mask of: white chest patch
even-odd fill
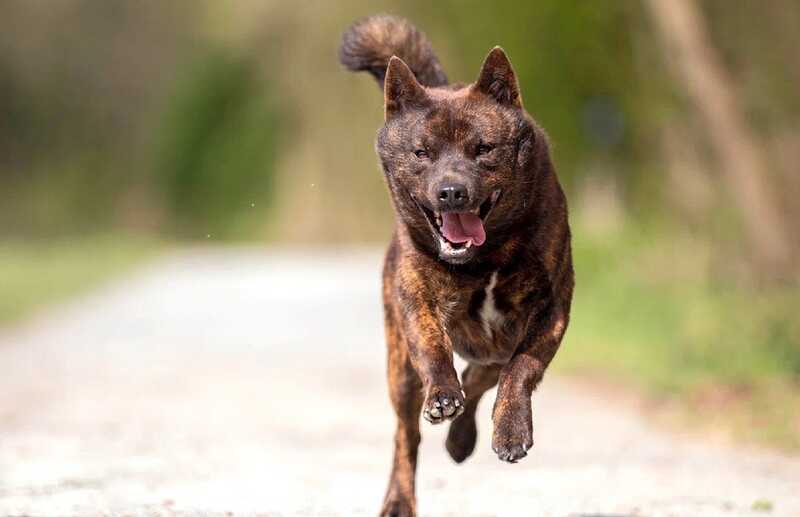
[[[488,284],[485,289],[485,297],[479,312],[485,333],[490,337],[493,335],[492,328],[503,322],[503,315],[498,310],[495,304],[494,293],[493,291],[497,282],[497,270],[491,276]]]

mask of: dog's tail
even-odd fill
[[[339,61],[351,71],[367,71],[376,78],[382,88],[389,60],[393,55],[401,58],[413,72],[420,83],[428,87],[442,86],[448,84],[447,78],[426,36],[407,20],[389,15],[374,15],[355,22],[343,35],[339,53]]]

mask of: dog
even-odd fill
[[[474,451],[477,435],[475,414],[482,394],[498,385],[493,411],[492,448],[502,462],[516,463],[533,446],[531,395],[556,353],[568,324],[574,281],[566,200],[551,160],[547,135],[524,109],[516,74],[505,52],[499,46],[489,51],[474,84],[450,84],[426,36],[406,20],[379,14],[356,22],[343,34],[339,59],[348,70],[370,72],[384,90],[384,124],[378,133],[375,145],[396,216],[395,230],[384,261],[383,296],[390,396],[397,419],[393,464],[381,516],[412,516],[416,514],[415,479],[421,415],[432,424],[451,421],[445,446],[454,461],[461,463]],[[468,363],[459,380],[453,361],[454,351]]]

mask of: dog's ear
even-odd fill
[[[517,80],[511,64],[504,50],[498,46],[493,48],[485,59],[480,72],[479,77],[473,88],[491,97],[501,104],[515,106],[522,109],[522,101]]]
[[[409,107],[422,106],[428,101],[427,94],[404,61],[396,56],[392,56],[389,61],[384,82],[385,117],[386,121]]]

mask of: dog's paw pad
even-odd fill
[[[527,452],[532,446],[532,442],[524,442],[520,443],[510,443],[492,447],[500,460],[510,463],[515,463],[519,460],[527,456]]]
[[[440,423],[448,419],[453,419],[463,413],[464,409],[464,395],[460,389],[434,388],[430,390],[423,407],[423,417],[430,422],[435,424]]]

